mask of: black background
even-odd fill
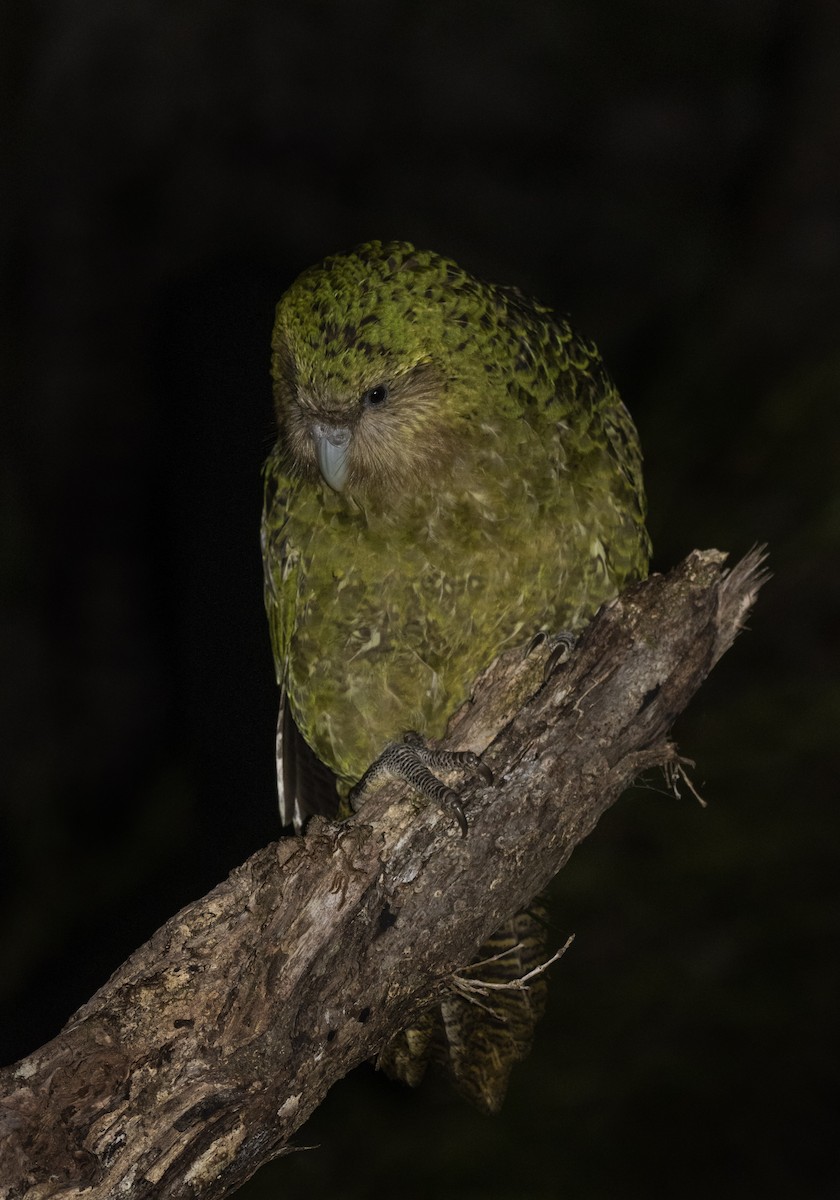
[[[696,545],[741,552],[766,540],[774,573],[750,625],[676,730],[710,807],[670,796],[654,778],[610,812],[555,884],[556,938],[578,937],[552,978],[551,1012],[498,1120],[478,1116],[433,1082],[412,1094],[363,1069],[337,1086],[299,1140],[321,1147],[268,1166],[239,1195],[465,1197],[834,1196],[837,1192],[838,777],[840,262],[840,7],[831,0],[472,2],[225,3],[220,0],[71,0],[4,6],[4,376],[0,462],[2,908],[0,1058],[11,1062],[45,1040],[163,920],[276,835],[272,754],[275,690],[263,614],[258,539],[261,463],[273,439],[267,361],[274,302],[302,267],[370,237],[405,238],[451,255],[485,279],[517,284],[564,311],[599,342],[643,435],[656,566],[667,569]]]

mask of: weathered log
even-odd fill
[[[570,658],[541,681],[549,643],[527,654],[508,652],[477,681],[473,699],[454,717],[444,744],[482,752],[496,779],[492,787],[473,782],[463,790],[471,830],[463,839],[451,815],[414,802],[402,783],[388,783],[341,827],[317,821],[304,838],[280,840],[254,855],[208,895],[184,908],[133,954],[51,1042],[0,1074],[0,1197],[9,1200],[223,1197],[229,1195],[263,1163],[288,1149],[292,1135],[338,1079],[376,1053],[386,1040],[446,989],[485,937],[547,885],[602,814],[641,772],[659,766],[676,775],[683,769],[668,730],[741,627],[763,579],[759,551],[726,572],[722,553],[697,551],[667,576],[654,576],[601,609]]]

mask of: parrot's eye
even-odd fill
[[[365,392],[362,398],[362,404],[366,407],[380,407],[385,404],[388,399],[389,393],[387,386],[383,385],[378,385]]]

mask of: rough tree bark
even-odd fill
[[[388,783],[344,826],[320,823],[303,838],[282,840],[259,851],[209,894],[178,913],[129,959],[52,1041],[0,1075],[0,1196],[5,1200],[84,1197],[89,1200],[228,1196],[264,1162],[279,1154],[335,1081],[366,1059],[449,984],[486,936],[548,883],[605,811],[641,772],[656,767],[681,770],[667,731],[741,627],[763,578],[760,553],[753,552],[727,573],[722,553],[697,551],[667,576],[654,576],[602,609],[569,659],[541,683],[546,651],[508,653],[477,682],[474,697],[451,722],[446,744],[484,752],[497,782],[465,788],[470,832],[463,840],[452,818],[432,807],[418,808],[402,784]],[[536,693],[519,708],[521,692]]]

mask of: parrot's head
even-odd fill
[[[272,341],[275,405],[287,470],[314,479],[320,474],[333,491],[390,498],[431,484],[452,467],[460,449],[458,399],[465,351],[474,327],[472,289],[481,287],[454,263],[431,252],[418,252],[410,244],[371,242],[346,255],[333,256],[300,276],[278,303]]]

